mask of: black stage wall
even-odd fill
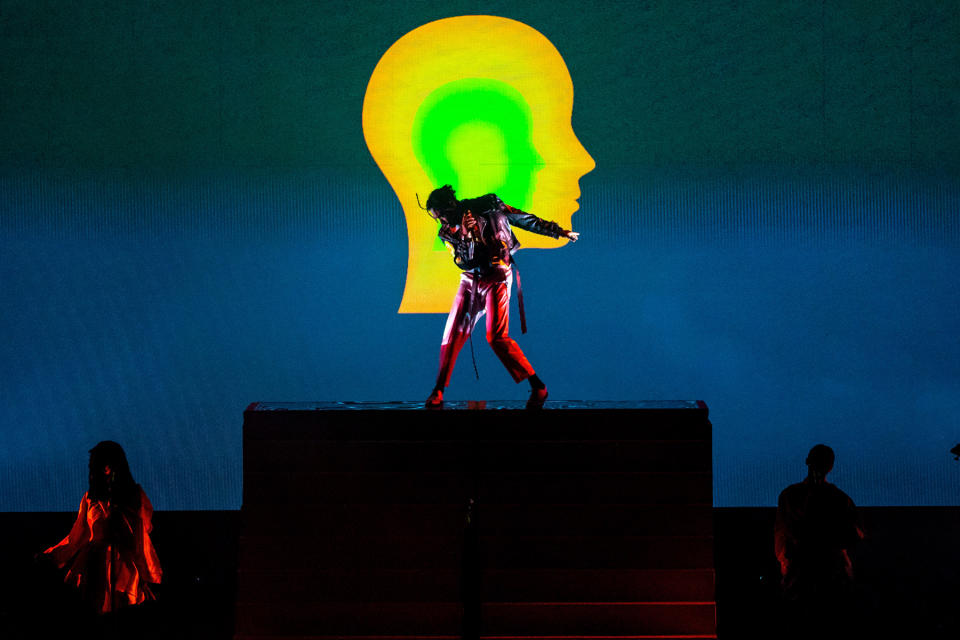
[[[865,626],[908,637],[955,638],[960,630],[955,605],[960,599],[960,551],[956,542],[960,524],[960,507],[870,507],[861,509],[868,535],[855,555]],[[155,541],[165,572],[165,584],[158,589],[158,601],[127,622],[140,632],[132,637],[230,639],[232,634],[237,545],[240,522],[240,511],[160,511],[155,514]],[[776,567],[772,537],[774,508],[714,508],[715,560],[717,583],[718,638],[731,639],[776,636]],[[19,513],[0,513],[0,631],[0,637],[10,640],[57,636],[57,631],[75,620],[63,612],[69,594],[58,587],[54,573],[32,561],[33,553],[55,543],[71,526],[75,513]]]

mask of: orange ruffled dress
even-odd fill
[[[70,532],[61,542],[45,551],[60,568],[67,567],[65,582],[81,588],[85,600],[89,601],[99,613],[106,613],[128,605],[135,605],[154,598],[148,583],[161,583],[162,571],[149,534],[152,529],[152,504],[139,486],[140,505],[137,511],[103,502],[92,502],[85,492],[81,502],[77,518]]]

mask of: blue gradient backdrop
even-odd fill
[[[145,4],[1,2],[0,239],[0,511],[74,509],[85,486],[86,451],[100,439],[115,439],[126,447],[134,473],[159,509],[236,509],[241,501],[241,410],[254,400],[405,400],[425,398],[435,374],[443,316],[396,314],[404,279],[406,236],[399,204],[365,149],[359,122],[363,88],[380,54],[400,35],[430,19],[479,11],[520,19],[548,35],[567,60],[577,92],[573,125],[598,167],[581,180],[580,242],[560,250],[520,252],[531,332],[519,340],[556,399],[704,399],[712,409],[716,506],[772,505],[781,487],[802,477],[804,452],[817,441],[832,444],[839,456],[833,479],[862,505],[956,505],[960,471],[946,451],[960,439],[960,284],[960,135],[960,15],[936,3],[786,4],[774,11],[761,2],[707,8],[701,3],[602,3],[586,16],[576,3],[413,3],[412,8],[333,11],[322,3],[292,3],[269,10],[254,3]],[[482,340],[476,343],[481,380],[475,382],[467,354],[461,360],[449,396],[462,399],[523,399],[525,387],[514,385]]]

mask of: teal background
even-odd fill
[[[397,38],[426,21],[482,12],[520,20],[549,37],[567,62],[575,87],[573,127],[598,167],[581,180],[580,243],[559,250],[520,252],[531,330],[520,342],[556,398],[622,400],[696,398],[707,401],[715,428],[715,505],[772,505],[781,487],[803,476],[805,450],[823,440],[838,450],[835,480],[860,504],[957,504],[959,468],[946,451],[960,439],[956,408],[960,387],[958,272],[960,268],[960,4],[937,2],[543,2],[419,2],[370,6],[324,2],[0,2],[0,363],[0,510],[72,510],[85,485],[86,450],[103,438],[125,445],[135,474],[159,509],[228,509],[240,506],[241,410],[252,400],[401,400],[425,398],[435,374],[442,315],[397,315],[407,241],[400,206],[366,148],[359,119],[366,82],[380,56]],[[478,383],[465,359],[455,373],[451,398],[523,398],[480,340]]]

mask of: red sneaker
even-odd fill
[[[443,406],[443,390],[439,389],[434,389],[431,393],[427,400],[425,404],[426,408],[439,408]]]
[[[548,395],[546,387],[541,389],[532,389],[528,400],[526,406],[527,409],[541,409]]]

